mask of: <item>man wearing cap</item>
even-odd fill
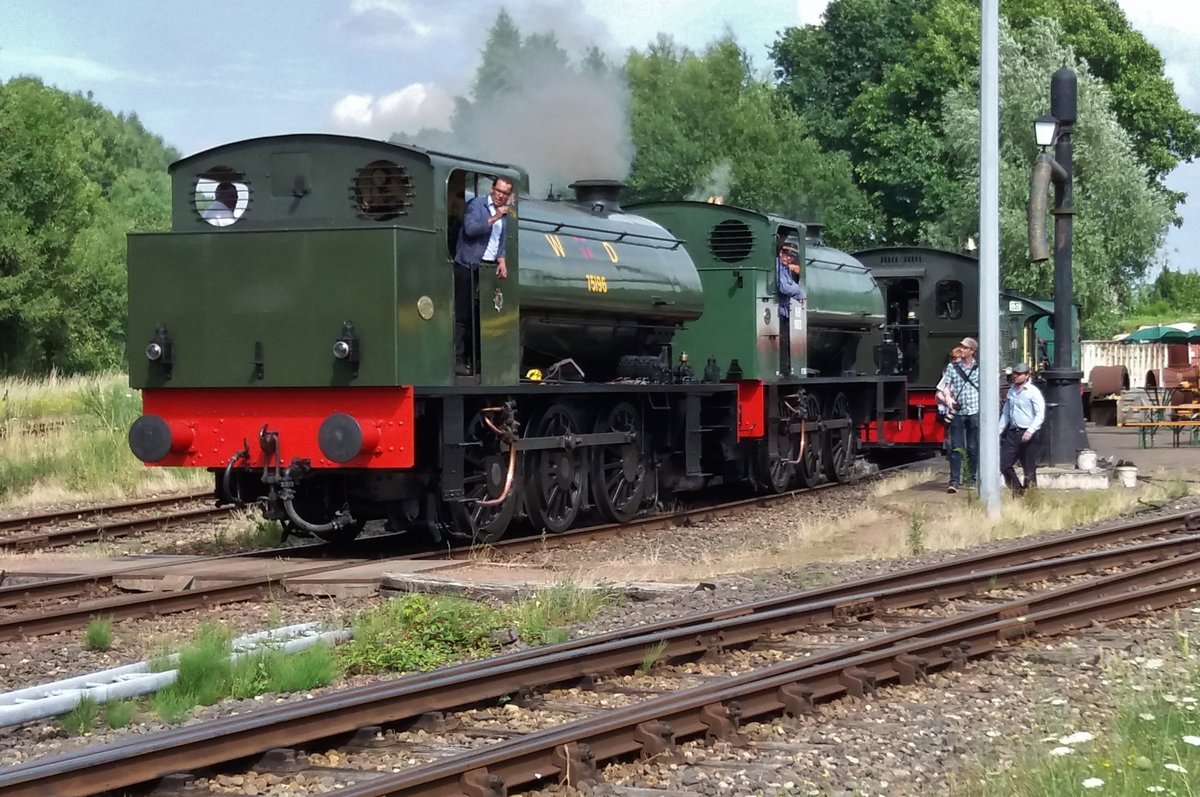
[[[975,358],[978,348],[978,341],[970,336],[961,340],[962,357],[949,363],[943,375],[946,387],[947,405],[956,413],[949,427],[950,447],[950,473],[947,493],[956,493],[962,481],[962,451],[967,453],[966,471],[968,476],[967,487],[974,483],[978,468],[980,393],[980,379],[978,365]]]
[[[1039,451],[1039,432],[1045,420],[1045,401],[1039,389],[1031,381],[1030,366],[1026,363],[1018,363],[1012,370],[1012,381],[1000,416],[1000,469],[1007,486],[1019,497],[1030,486],[1036,487],[1036,468]],[[1024,484],[1018,482],[1014,467],[1018,459],[1021,463],[1024,475]]]
[[[780,359],[780,374],[786,376],[791,375],[790,351],[791,315],[790,307],[792,299],[803,301],[806,295],[800,284],[800,268],[798,256],[798,248],[795,243],[785,242],[780,249],[777,264],[777,289],[779,304],[780,333],[779,337]]]

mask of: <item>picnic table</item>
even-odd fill
[[[1160,430],[1169,430],[1172,435],[1172,447],[1179,447],[1185,435],[1188,446],[1200,445],[1200,404],[1123,404],[1118,400],[1117,425],[1136,428],[1139,434],[1139,448],[1153,447],[1155,434]]]

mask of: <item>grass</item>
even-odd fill
[[[199,553],[210,554],[274,548],[280,546],[283,536],[283,530],[279,521],[265,520],[254,516],[250,509],[236,513],[210,536],[193,540],[189,548]]]
[[[86,649],[93,651],[107,651],[112,647],[114,622],[112,617],[97,617],[89,622],[85,629],[84,642]]]
[[[616,604],[618,599],[614,592],[604,589],[588,589],[567,583],[560,583],[538,592],[528,599],[515,605],[513,609],[513,623],[519,631],[521,638],[532,644],[552,644],[568,640],[566,626],[590,618],[602,609]]]
[[[137,712],[137,703],[132,700],[119,700],[106,703],[105,708],[105,721],[109,728],[118,729],[128,726],[132,721]]]
[[[792,574],[788,577],[800,588],[825,586],[829,577],[812,569],[829,562],[908,557],[920,551],[952,550],[1097,522],[1150,506],[1162,505],[1200,490],[1195,473],[1150,474],[1137,490],[1114,488],[1101,491],[1031,491],[1021,500],[1002,492],[1001,515],[992,518],[974,491],[954,499],[930,498],[930,506],[921,509],[919,519],[912,515],[920,497],[901,492],[936,478],[930,469],[889,475],[869,487],[870,497],[857,504],[838,508],[835,513],[812,513],[803,511],[781,512],[771,522],[772,535],[705,534],[703,528],[692,548],[653,547],[629,558],[606,561],[594,570],[580,570],[578,577],[585,580],[596,576],[624,580],[702,580],[744,573],[753,582],[755,572],[785,570]]]
[[[99,704],[87,697],[81,699],[73,710],[63,715],[59,719],[61,726],[70,734],[76,736],[85,735],[95,729],[100,713]]]
[[[131,424],[141,412],[140,396],[126,387],[124,374],[65,377],[53,374],[43,379],[0,378],[0,503],[37,503],[74,498],[98,499],[128,494],[148,487],[167,490],[180,490],[207,484],[208,474],[145,468],[129,451],[126,435]]]
[[[1157,794],[1200,795],[1200,665],[1189,652],[1187,635],[1182,632],[1175,649],[1156,655],[1109,659],[1105,674],[1114,685],[1116,714],[1104,727],[1064,728],[1037,741],[1030,740],[1011,766],[986,766],[958,778],[952,793],[961,797],[1055,797],[1080,794],[1135,795]],[[1050,719],[1045,727],[1055,728],[1056,720]]]
[[[338,649],[338,660],[348,673],[426,671],[458,662],[491,654],[494,650],[493,632],[513,627],[521,639],[535,645],[559,643],[571,638],[567,626],[590,618],[603,608],[617,603],[616,595],[607,589],[590,589],[563,583],[540,591],[525,600],[499,608],[458,597],[411,594],[396,598],[362,613],[353,620],[354,638]]]
[[[647,648],[642,660],[637,669],[641,673],[648,673],[660,659],[667,646],[666,640],[662,640]]]
[[[227,697],[250,698],[269,692],[287,693],[306,690],[332,682],[338,676],[338,668],[328,646],[317,644],[293,655],[271,648],[260,649],[233,662],[230,658],[232,633],[222,625],[208,622],[197,631],[191,643],[179,652],[176,666],[178,673],[176,681],[154,694],[153,709],[165,722],[176,723],[186,717],[194,707],[212,705]],[[152,669],[160,670],[171,665],[157,657],[152,663]]]
[[[927,483],[935,478],[935,472],[929,468],[921,469],[907,469],[880,479],[872,483],[870,487],[870,494],[876,498],[882,498]]]
[[[458,660],[484,655],[491,650],[489,634],[504,627],[503,617],[489,606],[461,598],[412,594],[388,601],[361,614],[353,622],[354,638],[339,649],[339,660],[349,673],[366,673],[382,671],[417,671],[430,670]]]
[[[927,552],[925,541],[925,519],[920,509],[910,512],[906,538],[906,543],[910,554],[919,555]]]

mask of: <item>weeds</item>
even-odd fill
[[[235,663],[231,658],[231,635],[228,628],[212,623],[200,627],[192,643],[179,652],[176,665],[177,677],[174,683],[158,691],[153,700],[154,709],[164,721],[179,722],[197,705],[211,705],[227,697],[250,698],[268,692],[291,692],[304,690],[330,683],[339,673],[328,646],[315,645],[295,655],[271,648],[257,650],[241,657]],[[162,658],[152,661],[152,669],[169,669],[171,665]]]
[[[53,373],[43,381],[18,378],[0,378],[0,392],[3,396],[0,443],[0,500],[46,488],[84,495],[131,492],[150,481],[163,486],[200,486],[208,475],[146,468],[130,452],[127,441],[128,428],[141,412],[140,396],[126,387],[124,374],[65,378]]]
[[[87,650],[94,651],[106,651],[110,649],[113,641],[114,620],[110,617],[96,617],[88,623],[85,630],[84,643]]]
[[[338,675],[338,668],[332,652],[328,646],[323,644],[315,644],[302,651],[292,654],[273,652],[268,656],[267,677],[267,691],[279,693],[299,692],[331,683]]]
[[[909,514],[909,521],[906,536],[906,544],[911,555],[919,555],[927,552],[925,533],[925,521],[924,516],[918,509]]]
[[[566,626],[590,618],[602,609],[615,604],[618,599],[616,594],[609,590],[584,588],[566,583],[560,583],[538,592],[529,599],[518,604],[513,609],[513,618],[522,639],[532,644],[553,644],[570,639],[565,630]]]
[[[649,672],[661,657],[667,646],[666,640],[662,640],[657,643],[647,648],[641,662],[638,666],[638,671],[643,674]]]
[[[124,728],[132,722],[137,710],[137,703],[132,700],[121,700],[106,702],[105,711],[105,722],[110,728],[117,729]]]
[[[1160,656],[1121,658],[1106,663],[1105,676],[1117,688],[1115,714],[1110,720],[1088,722],[1087,715],[1063,719],[1051,717],[1037,723],[1052,732],[1038,742],[1029,741],[1019,753],[1017,765],[977,770],[960,779],[961,786],[950,791],[956,795],[977,796],[1057,797],[1088,792],[1119,795],[1152,794],[1194,795],[1194,773],[1200,770],[1200,737],[1194,710],[1200,702],[1200,671],[1188,657],[1165,649]]]
[[[70,735],[81,736],[87,734],[95,728],[100,712],[99,706],[92,698],[84,697],[79,702],[74,709],[59,718],[60,724]]]
[[[353,622],[354,638],[340,649],[339,658],[348,672],[365,673],[385,670],[400,671],[429,670],[466,658],[482,655],[491,649],[489,634],[504,626],[503,618],[493,610],[481,604],[461,598],[413,594],[391,600],[360,615]]]

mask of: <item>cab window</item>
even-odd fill
[[[961,282],[953,280],[937,282],[935,294],[936,312],[939,319],[956,320],[962,318],[963,298],[963,290]]]

